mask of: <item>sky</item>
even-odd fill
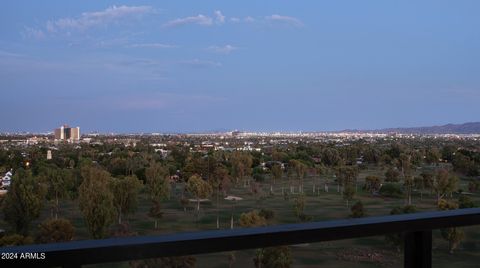
[[[81,127],[82,132],[196,132],[229,130],[272,131],[312,131],[422,126],[479,121],[480,107],[480,0],[450,1],[437,0],[425,1],[344,0],[320,1],[251,0],[233,1],[194,0],[186,1],[42,1],[6,0],[1,3],[0,16],[0,132],[26,131],[37,132],[51,131],[62,124]]]

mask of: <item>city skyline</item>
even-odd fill
[[[452,6],[448,1],[427,1],[420,3],[358,3],[351,1],[347,10],[343,3],[303,3],[274,1],[231,3],[216,1],[189,2],[188,6],[172,1],[97,1],[90,3],[73,3],[53,2],[24,4],[7,0],[0,12],[0,85],[4,102],[0,109],[1,132],[29,131],[34,132],[48,131],[64,122],[81,126],[84,132],[203,132],[219,130],[285,131],[333,131],[347,129],[373,129],[438,125],[478,121],[480,55],[477,51],[480,40],[477,27],[480,21],[476,13],[480,3],[465,0]]]
[[[379,134],[384,135],[397,134],[408,135],[412,134],[417,135],[447,135],[457,135],[476,136],[480,135],[480,122],[466,122],[461,124],[453,124],[451,123],[443,125],[426,126],[406,127],[395,127],[379,129],[352,129],[330,130],[326,129],[312,130],[291,130],[287,131],[281,130],[263,130],[241,129],[236,128],[228,129],[221,129],[198,131],[133,131],[127,132],[105,131],[91,130],[82,134],[87,136],[94,135],[164,135],[177,134],[208,135],[212,134],[217,135],[221,135],[225,134],[232,135],[235,133],[250,135],[273,136],[277,135],[302,134],[312,135],[321,134],[354,134]],[[41,131],[8,131],[0,132],[0,135],[22,134],[33,135],[52,135],[59,140],[63,139],[61,134],[63,128],[67,128],[76,131],[74,140],[78,140],[82,135],[80,135],[80,126],[74,127],[65,124],[53,130]]]

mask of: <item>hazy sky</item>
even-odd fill
[[[283,1],[279,0],[205,1],[24,1],[2,1],[0,11],[0,90],[2,102],[0,109],[0,131],[48,131],[64,123],[81,126],[82,131],[121,132],[178,132],[234,129],[247,130],[334,130],[349,128],[367,129],[402,126],[413,126],[480,121],[480,1],[355,1]]]

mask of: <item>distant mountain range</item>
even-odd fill
[[[360,132],[388,133],[414,134],[480,134],[480,122],[470,122],[462,124],[448,124],[439,126],[419,127],[397,128],[390,128],[374,130],[349,130],[347,131]]]

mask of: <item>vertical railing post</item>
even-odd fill
[[[419,231],[409,232],[405,233],[404,237],[405,241],[404,248],[404,268],[432,268],[432,230],[425,230],[423,231]]]

